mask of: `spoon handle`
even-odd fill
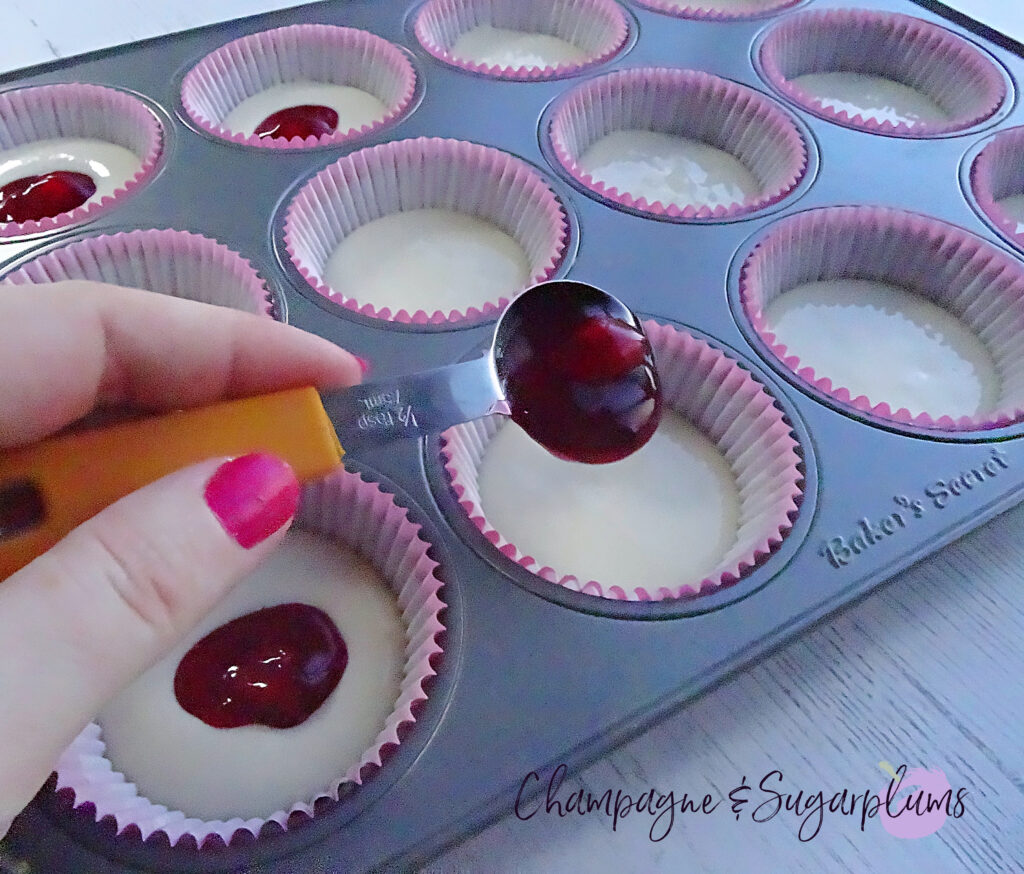
[[[324,406],[346,451],[362,445],[373,445],[399,438],[415,438],[438,433],[453,425],[506,410],[491,356],[487,354],[479,358],[426,371],[358,385],[322,396]]]
[[[210,457],[239,455],[254,451],[272,452],[288,461],[301,481],[322,477],[338,466],[343,451],[326,416],[315,388],[302,388],[269,394],[67,432],[19,449],[0,450],[0,581],[45,551],[81,523],[121,497],[185,465]]]
[[[302,482],[324,475],[336,467],[344,450],[403,437],[419,437],[501,410],[503,400],[489,354],[480,359],[325,394],[322,399],[313,388],[291,390],[69,432],[20,449],[0,451],[0,581],[55,544],[72,529],[124,495],[187,464],[217,455],[237,455],[259,450],[273,452],[289,462]]]

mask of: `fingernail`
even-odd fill
[[[353,355],[360,367],[361,371],[364,376],[369,372],[370,368],[370,362],[366,359],[362,357]]]
[[[254,453],[230,460],[218,467],[206,485],[204,495],[206,502],[227,533],[244,548],[248,549],[263,541],[286,524],[295,514],[299,501],[300,487],[293,471],[287,463],[273,455],[264,453]]]

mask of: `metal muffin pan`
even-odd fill
[[[445,583],[446,654],[420,719],[382,770],[307,823],[248,843],[203,850],[113,834],[112,824],[70,811],[46,786],[4,842],[7,855],[46,872],[204,871],[304,872],[408,869],[511,809],[524,774],[565,762],[573,768],[593,759],[814,622],[1020,500],[1024,482],[1024,424],[971,433],[902,428],[851,412],[789,379],[737,316],[733,300],[739,267],[754,242],[781,216],[823,206],[865,204],[903,208],[955,224],[1020,257],[972,208],[965,164],[996,131],[1024,123],[1017,93],[1024,78],[1024,47],[929,0],[818,0],[772,15],[735,22],[686,21],[623,1],[632,31],[624,49],[609,62],[576,75],[542,82],[501,81],[447,67],[418,46],[410,22],[419,5],[383,0],[329,0],[43,65],[2,77],[0,89],[57,82],[101,83],[141,94],[165,127],[165,155],[150,182],[95,222],[27,240],[0,242],[0,274],[58,243],[115,230],[169,227],[206,234],[253,261],[291,324],[316,332],[371,360],[376,377],[462,360],[484,347],[494,323],[413,326],[361,316],[315,293],[291,264],[282,244],[283,213],[298,187],[327,164],[366,145],[421,136],[451,137],[497,147],[524,159],[541,173],[567,209],[571,240],[557,274],[605,286],[642,314],[687,327],[749,368],[777,399],[802,447],[805,500],[782,546],[738,583],[697,599],[665,603],[613,602],[554,588],[487,547],[449,493],[436,439],[377,448],[349,462],[369,478],[388,482],[434,542]],[[810,167],[795,193],[766,210],[734,220],[698,223],[663,221],[617,209],[581,192],[551,163],[544,130],[554,102],[581,79],[641,66],[685,67],[709,72],[762,91],[794,117],[809,142]],[[978,45],[1001,66],[1010,90],[1002,108],[987,121],[964,132],[931,139],[904,139],[849,129],[788,104],[760,77],[753,58],[762,33],[783,17],[822,7],[895,10],[942,25]],[[407,115],[393,127],[343,147],[264,151],[215,140],[187,124],[178,93],[184,74],[207,53],[241,35],[304,21],[364,28],[404,48],[418,73],[417,94]],[[993,474],[951,492],[941,508],[927,495],[988,462]],[[905,526],[881,525],[900,512]]]

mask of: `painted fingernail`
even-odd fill
[[[366,359],[362,357],[353,355],[360,367],[361,371],[364,376],[369,372],[370,368],[370,362]]]
[[[206,485],[204,495],[206,502],[227,533],[244,548],[249,549],[263,541],[290,521],[298,508],[300,488],[294,473],[286,462],[270,454],[254,453],[230,460],[218,467]]]

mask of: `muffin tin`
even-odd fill
[[[809,225],[831,207],[870,206],[915,227],[925,215],[989,259],[1021,270],[1021,240],[992,207],[993,199],[1020,193],[1000,177],[975,191],[976,163],[1001,132],[1024,124],[1017,91],[1024,78],[1024,48],[928,0],[875,0],[772,4],[777,11],[732,19],[655,11],[663,3],[618,3],[630,30],[617,51],[584,69],[520,81],[450,64],[419,44],[414,25],[422,4],[330,0],[37,67],[2,78],[3,89],[71,81],[111,87],[139,98],[163,127],[162,151],[145,180],[94,219],[0,242],[0,274],[5,277],[53,249],[106,234],[83,250],[107,247],[117,233],[168,227],[215,240],[250,263],[265,283],[270,313],[337,342],[371,361],[375,379],[478,356],[491,338],[495,306],[456,320],[425,310],[396,318],[322,294],[292,260],[285,222],[294,198],[330,165],[365,148],[421,137],[464,141],[511,154],[558,199],[563,240],[545,274],[600,284],[667,331],[690,334],[695,345],[767,390],[795,454],[795,490],[786,491],[785,522],[713,582],[654,598],[564,584],[505,548],[468,511],[450,479],[451,435],[357,451],[345,463],[407,507],[440,567],[444,650],[425,701],[381,768],[310,815],[202,844],[124,829],[48,785],[14,826],[4,850],[35,870],[113,873],[133,870],[290,872],[408,868],[511,809],[524,775],[564,762],[573,767],[595,757],[818,619],[1019,500],[1024,483],[1024,429],[1015,410],[965,429],[952,420],[902,416],[850,398],[787,357],[744,308],[744,263],[792,215]],[[749,90],[804,145],[804,161],[783,193],[738,211],[658,208],[598,188],[566,167],[547,134],[570,94],[618,71],[688,68],[717,78],[730,93]],[[764,76],[761,48],[772,28],[814,10],[855,8],[917,17],[970,43],[1001,84],[1003,98],[963,129],[922,136],[849,124],[797,103]],[[366,30],[397,46],[416,72],[416,85],[397,118],[330,143],[268,149],[225,140],[192,119],[179,97],[184,80],[201,60],[235,39],[281,27],[316,23]],[[1017,327],[1016,285],[1008,279],[999,294],[1012,296],[1004,320]]]

